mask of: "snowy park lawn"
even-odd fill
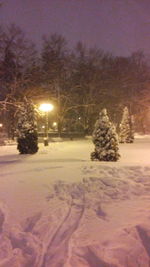
[[[148,267],[150,260],[150,136],[137,136],[134,144],[120,144],[121,159],[117,162],[91,162],[90,153],[95,149],[90,139],[58,142],[50,142],[48,148],[39,143],[39,152],[33,155],[19,155],[15,145],[5,146],[0,146],[0,267],[66,267]]]

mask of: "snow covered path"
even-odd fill
[[[19,155],[15,146],[2,146],[0,153],[0,231],[0,267],[26,267],[105,267],[150,267],[150,261],[150,149],[150,138],[137,138],[134,144],[120,145],[121,157],[120,162],[90,162],[90,153],[93,149],[93,145],[90,140],[69,141],[52,143],[47,148],[41,144],[38,154],[33,155]]]

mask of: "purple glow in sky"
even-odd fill
[[[0,24],[7,24],[14,23],[21,27],[27,34],[27,36],[39,45],[43,34],[59,33],[63,35],[71,46],[74,46],[79,40],[89,47],[96,46],[106,51],[110,51],[116,55],[128,55],[131,53],[140,49],[149,54],[150,52],[150,0],[3,0],[3,5],[0,11]]]

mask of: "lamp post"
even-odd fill
[[[52,111],[54,107],[52,104],[48,103],[44,103],[40,105],[39,110],[45,113],[45,128],[44,145],[47,146],[48,146],[48,112]]]

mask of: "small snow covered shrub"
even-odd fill
[[[29,101],[25,100],[24,102],[19,109],[17,117],[18,117],[17,130],[17,136],[18,134],[17,143],[18,143],[17,148],[19,150],[20,154],[33,154],[37,152],[38,150],[38,139],[37,128],[36,124],[34,108],[33,104]]]
[[[99,118],[96,122],[92,137],[93,142],[95,146],[95,151],[91,153],[91,160],[108,161],[116,161],[118,160],[120,156],[118,150],[119,152],[118,141],[118,137],[116,131],[115,126],[111,123],[107,114],[107,110],[105,109],[104,109],[100,112],[99,117]]]
[[[123,111],[123,114],[121,122],[119,127],[120,129],[119,138],[119,142],[122,143],[133,143],[134,139],[134,138],[133,121],[131,116],[130,115],[127,107],[125,107]]]

